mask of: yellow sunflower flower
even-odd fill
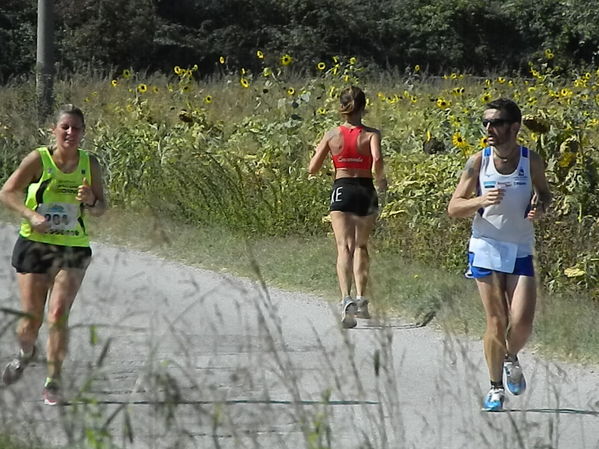
[[[209,104],[211,104],[213,101],[213,97],[211,95],[207,95],[204,99],[204,103]]]
[[[262,73],[264,77],[268,77],[272,75],[272,71],[269,67],[265,67]]]
[[[174,71],[177,75],[181,75],[184,71],[180,66],[175,66],[173,70],[174,70]]]
[[[357,58],[355,57],[351,57],[349,60],[350,65],[355,65],[357,62]]]
[[[256,55],[258,59],[264,59],[264,54],[261,50],[257,50]]]
[[[114,78],[111,82],[112,87],[117,87],[118,85],[118,81],[115,79]]]
[[[250,84],[248,80],[245,78],[240,78],[240,82],[241,86],[245,88],[249,88]]]
[[[293,96],[295,93],[295,89],[292,87],[291,87],[287,89],[287,93],[289,96]]]
[[[483,136],[479,141],[479,147],[482,148],[486,148],[488,145],[488,138],[487,136]]]
[[[451,102],[443,98],[438,98],[436,102],[438,108],[443,109],[447,109],[451,106]]]
[[[326,64],[323,62],[319,62],[317,65],[317,69],[321,71],[325,69],[326,68]]]
[[[468,143],[467,142],[459,132],[453,134],[452,139],[452,143],[455,147],[459,148],[463,148],[468,147]]]
[[[137,86],[137,91],[140,93],[144,93],[148,90],[147,85],[142,83]]]
[[[285,54],[281,56],[280,61],[283,66],[287,66],[291,64],[293,62],[293,58],[288,54]]]
[[[586,273],[583,269],[576,267],[569,267],[564,270],[564,274],[569,278],[578,277],[584,276]]]
[[[554,58],[555,55],[551,49],[545,49],[544,54],[546,59],[550,60]]]
[[[122,77],[125,79],[127,79],[131,78],[132,75],[130,70],[128,69],[124,69],[122,73]]]
[[[414,66],[414,72],[418,73],[419,72],[421,71],[421,66],[418,64]]]
[[[224,56],[220,56],[219,59],[219,63],[221,64],[225,64],[226,61]]]

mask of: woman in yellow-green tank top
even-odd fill
[[[78,149],[79,163],[75,170],[69,173],[62,172],[57,166],[52,157],[52,153],[47,147],[37,148],[42,162],[42,174],[39,180],[29,185],[25,202],[26,207],[44,216],[51,227],[45,232],[41,233],[34,230],[27,219],[23,220],[20,230],[20,236],[33,241],[57,245],[77,247],[89,247],[89,241],[83,204],[76,197],[80,185],[84,184],[84,178],[88,183],[93,183],[90,165],[90,156],[86,151]]]
[[[88,230],[85,218],[88,213],[95,216],[103,214],[106,208],[101,168],[97,160],[79,147],[85,130],[84,112],[72,105],[65,105],[58,111],[52,133],[55,139],[55,145],[36,149],[26,156],[2,187],[0,191],[0,202],[23,217],[19,235],[12,254],[12,264],[16,269],[23,315],[17,327],[17,337],[20,347],[17,356],[7,364],[2,374],[3,383],[8,386],[20,379],[26,366],[36,356],[36,340],[42,324],[47,301],[48,311],[47,377],[45,381],[42,395],[45,404],[54,405],[63,401],[60,386],[61,369],[67,350],[68,324],[68,314],[80,287],[91,258]]]

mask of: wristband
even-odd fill
[[[84,203],[84,207],[89,208],[94,208],[96,205],[98,201],[98,200],[96,197],[94,201],[90,206],[90,204]]]

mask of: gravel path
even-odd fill
[[[400,319],[361,321],[355,330],[340,330],[334,308],[317,296],[268,288],[246,280],[165,260],[144,253],[95,244],[93,261],[70,318],[72,331],[70,352],[65,367],[65,389],[69,403],[62,407],[43,407],[40,396],[44,375],[43,362],[31,366],[18,384],[0,390],[0,425],[25,438],[38,438],[49,445],[63,446],[112,440],[118,447],[145,448],[469,448],[599,448],[599,368],[576,366],[544,361],[527,352],[520,355],[530,388],[522,397],[508,397],[506,413],[481,413],[480,402],[488,383],[480,341],[449,335],[429,327],[418,327]],[[14,226],[0,225],[0,308],[17,308],[17,291],[9,256],[16,234]],[[9,314],[0,313],[0,361],[3,367],[16,347]]]

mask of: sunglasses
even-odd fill
[[[498,127],[503,125],[507,123],[511,123],[511,121],[507,119],[504,119],[500,118],[498,119],[483,119],[482,121],[482,125],[485,129],[489,126]]]

